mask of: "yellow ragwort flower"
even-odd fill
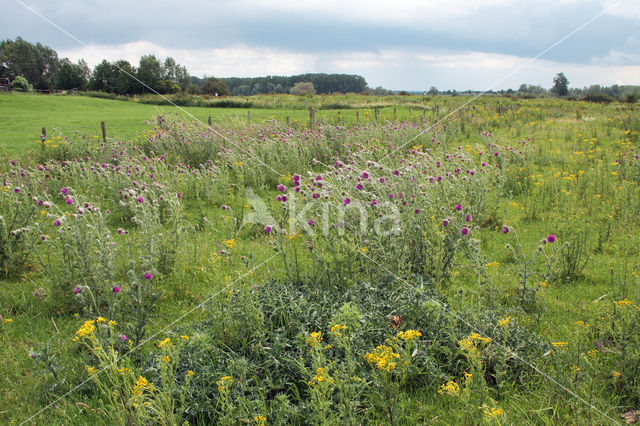
[[[397,365],[395,361],[400,358],[400,354],[394,353],[392,348],[388,346],[383,345],[379,345],[370,353],[368,353],[364,356],[365,360],[371,364],[375,364],[377,368],[381,371],[386,371],[388,372],[396,368]]]
[[[162,348],[166,346],[170,346],[172,345],[171,340],[171,338],[167,337],[167,338],[157,344],[158,349],[159,348]]]
[[[95,331],[95,325],[94,327],[95,321],[93,320],[87,320],[76,332],[76,337],[72,340],[76,341],[79,339],[84,337],[89,336]]]
[[[458,384],[454,381],[450,381],[445,384],[442,384],[440,390],[438,390],[438,393],[442,394],[451,395],[458,395],[460,392],[460,388]]]
[[[402,332],[398,332],[397,337],[401,339],[406,341],[410,341],[420,337],[422,336],[422,333],[416,330],[409,330]]]
[[[568,345],[568,342],[558,341],[560,342],[552,342],[552,346],[555,348],[566,349]]]
[[[318,332],[312,332],[309,338],[307,338],[307,342],[311,347],[312,348],[316,348],[320,343],[323,339],[321,331],[316,331]]]
[[[498,322],[499,327],[500,326],[504,326],[508,325],[511,321],[512,317],[510,316],[507,317],[502,319],[501,318]]]

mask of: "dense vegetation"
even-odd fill
[[[3,359],[0,408],[9,421],[86,424],[269,424],[344,423],[421,424],[436,420],[448,424],[509,423],[614,423],[639,408],[640,316],[637,255],[640,206],[640,122],[636,105],[571,103],[557,100],[478,99],[460,111],[464,98],[417,98],[422,115],[353,122],[348,125],[320,121],[311,129],[274,120],[211,127],[163,115],[145,132],[125,140],[72,132],[45,141],[36,151],[8,159],[1,165],[0,250],[0,353]],[[352,98],[330,97],[345,104]]]

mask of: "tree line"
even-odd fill
[[[202,78],[191,76],[185,66],[178,64],[171,56],[162,61],[153,55],[142,56],[138,64],[132,64],[126,60],[122,59],[111,62],[104,60],[91,70],[87,63],[82,59],[75,63],[66,58],[59,59],[56,51],[40,43],[32,44],[17,36],[15,40],[6,39],[0,42],[0,77],[8,77],[12,82],[12,88],[50,92],[56,90],[68,90],[72,89],[98,91],[123,95],[130,95],[154,92],[165,94],[182,92],[191,94],[232,95],[247,95],[277,93],[312,94],[362,92],[368,88],[364,77],[355,75],[333,74],[307,74],[288,77],[229,78],[219,79],[206,76]]]

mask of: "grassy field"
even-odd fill
[[[211,116],[215,125],[233,126],[246,125],[248,119],[247,114],[250,110],[250,121],[255,124],[274,119],[285,123],[287,116],[292,126],[304,127],[308,125],[309,113],[298,105],[294,109],[276,108],[257,108],[251,110],[232,108],[205,108],[150,105],[131,101],[110,100],[90,97],[61,95],[51,96],[0,92],[0,149],[11,155],[38,148],[42,127],[46,127],[48,138],[58,135],[71,136],[77,131],[84,134],[101,135],[101,122],[105,120],[108,136],[126,139],[134,138],[152,127],[148,122],[161,115],[176,116],[189,120],[199,120],[205,124]],[[374,112],[369,108],[356,108],[339,111],[335,110],[323,110],[316,112],[316,120],[327,120],[336,124],[340,122],[356,123],[356,114],[361,114],[360,118],[363,123],[375,121]],[[408,106],[397,108],[396,119],[418,119],[421,114],[419,110],[410,111]],[[380,110],[379,121],[393,117],[393,107],[387,107]],[[310,106],[321,107],[320,102],[311,102]],[[365,105],[361,97],[356,99],[362,102],[359,106]],[[259,104],[264,105],[266,100],[261,100]]]
[[[318,97],[316,103],[354,105],[341,111],[342,126],[334,109],[318,111],[319,124],[309,131],[306,110],[254,109],[248,126],[245,110],[186,108],[199,119],[214,118],[214,129],[194,123],[170,108],[82,97],[18,95],[0,95],[0,142],[10,158],[0,165],[4,185],[0,202],[0,357],[0,416],[8,423],[67,424],[324,424],[328,423],[425,424],[615,424],[640,407],[640,266],[638,262],[640,202],[640,121],[637,104],[591,104],[558,100],[478,99],[456,112],[469,98],[402,98],[383,109],[376,125],[367,97]],[[41,126],[59,129],[59,137],[37,145]],[[110,138],[101,144],[98,123],[106,120]],[[274,105],[294,100],[273,98]]]

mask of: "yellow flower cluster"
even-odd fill
[[[315,332],[312,332],[309,338],[307,338],[307,342],[311,347],[312,348],[316,348],[320,343],[323,340],[322,333],[319,331]]]
[[[576,321],[575,320],[574,325],[583,326],[585,325],[584,321],[578,320],[580,321]]]
[[[488,408],[490,407],[484,407],[483,412],[485,418],[490,419],[504,414],[504,410],[502,408],[496,407]]]
[[[330,330],[331,333],[338,337],[342,335],[341,331],[345,330],[347,327],[344,325],[337,324],[333,326],[332,326]]]
[[[618,379],[621,375],[621,373],[617,371],[613,371],[612,376],[613,374],[614,379]]]
[[[253,419],[257,426],[265,426],[266,424],[266,420],[267,420],[265,416],[260,415],[258,416],[254,416],[254,419]]]
[[[398,332],[397,337],[405,341],[409,341],[413,340],[422,336],[422,333],[416,330],[409,330],[402,332]]]
[[[552,342],[552,346],[555,348],[564,349],[566,349],[568,345],[568,342],[558,341],[560,342]]]
[[[458,384],[454,381],[450,381],[445,384],[442,384],[440,390],[438,390],[438,393],[442,394],[453,395],[458,395],[460,392],[460,388]]]
[[[142,377],[144,376],[139,376],[139,377],[135,384],[134,383],[133,394],[135,396],[141,396],[146,389],[153,389],[153,384],[149,383],[146,378]]]
[[[491,262],[486,264],[486,267],[492,267],[499,266],[500,263],[498,262]]]
[[[508,325],[511,321],[512,317],[510,316],[506,316],[508,317],[499,320],[498,323],[499,326],[504,326]]]
[[[233,238],[228,240],[223,241],[223,244],[229,248],[230,249],[231,249],[235,246],[236,242],[236,239]]]
[[[117,369],[117,372],[122,375],[126,374],[131,372],[131,370],[125,367],[121,367],[123,368]]]
[[[633,305],[631,304],[633,303],[626,298],[624,299],[619,301],[615,301],[614,303],[619,306],[624,306]]]
[[[188,370],[186,374],[187,377],[192,377],[196,374],[191,370]]]
[[[326,381],[328,383],[333,384],[334,380],[329,376],[326,370],[326,369],[321,367],[316,370],[316,374],[315,375],[308,383],[310,385],[319,384]]]
[[[471,332],[467,338],[462,340],[459,340],[458,343],[464,351],[466,351],[470,354],[476,354],[480,345],[487,344],[491,343],[491,338],[484,337],[475,332]]]
[[[93,375],[98,373],[96,372],[98,372],[96,368],[92,366],[86,365],[85,367],[89,375]]]
[[[77,341],[82,338],[88,336],[90,336],[95,330],[95,320],[88,320],[76,331],[76,335],[73,340],[73,341]]]
[[[217,387],[219,392],[221,393],[227,389],[229,385],[233,384],[233,380],[231,376],[224,376],[219,379],[216,382]]]
[[[377,346],[372,353],[368,353],[364,356],[365,360],[371,364],[375,364],[377,368],[381,371],[390,371],[396,368],[396,364],[397,365],[394,361],[401,357],[398,353],[394,353],[392,348],[388,346],[382,345]]]
[[[166,363],[170,363],[171,362],[171,358],[169,356],[165,355],[166,356],[162,356],[161,360]]]
[[[166,346],[168,347],[172,345],[171,340],[171,338],[167,337],[167,338],[157,344],[157,345],[158,348],[162,348]]]

